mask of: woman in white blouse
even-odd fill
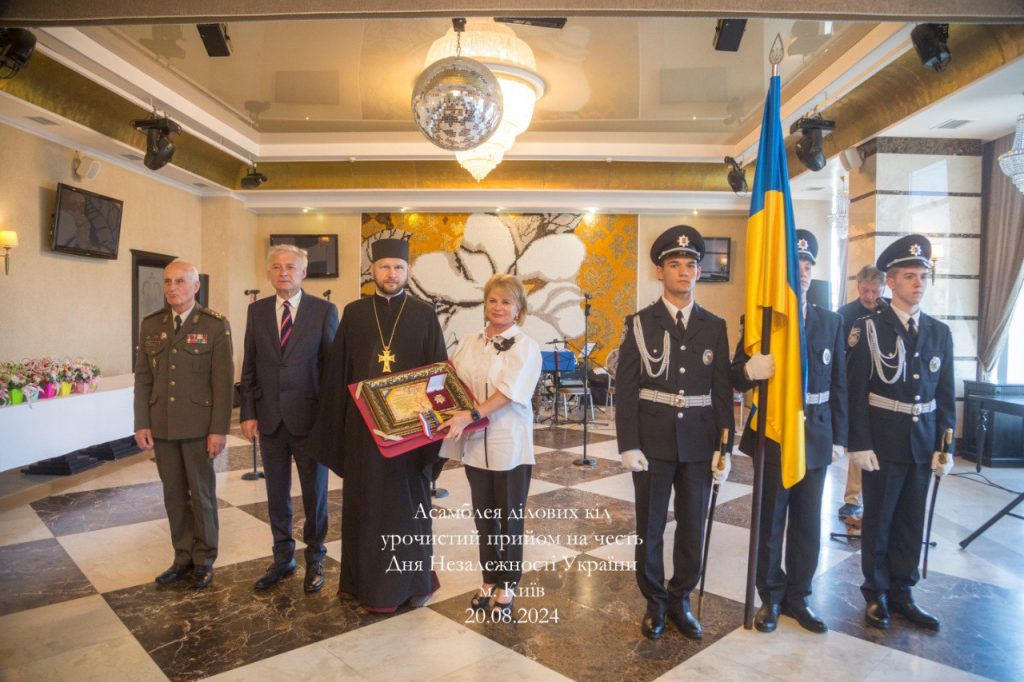
[[[442,426],[449,431],[441,450],[441,457],[462,460],[470,486],[475,522],[479,536],[483,583],[471,604],[474,609],[486,610],[493,595],[492,615],[506,619],[511,615],[515,587],[522,575],[524,512],[534,462],[532,397],[541,372],[541,357],[538,344],[519,328],[527,312],[526,292],[520,280],[513,275],[495,274],[484,288],[484,314],[487,325],[482,331],[463,337],[451,360],[459,377],[471,390],[479,403],[474,410],[457,412]],[[491,420],[487,428],[465,433],[466,426],[485,417]]]

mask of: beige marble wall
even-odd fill
[[[243,340],[248,304],[244,291],[250,287],[252,277],[250,265],[257,249],[256,230],[257,221],[255,215],[245,209],[241,202],[229,197],[210,197],[202,200],[202,261],[205,265],[201,270],[211,276],[210,307],[228,318],[235,336],[234,351],[236,376],[240,376],[243,353]]]
[[[256,218],[256,237],[247,288],[260,289],[260,297],[272,294],[273,290],[267,278],[265,259],[271,234],[334,234],[338,236],[339,259],[339,277],[330,279],[307,279],[304,285],[305,290],[320,297],[328,289],[332,291],[331,301],[338,305],[339,311],[348,303],[359,297],[361,238],[361,214],[309,214],[289,215],[261,215]]]
[[[0,275],[0,359],[19,359],[30,356],[81,356],[98,363],[106,376],[129,373],[132,359],[132,249],[163,253],[191,260],[204,273],[202,201],[200,197],[151,178],[148,172],[134,172],[106,162],[93,180],[81,181],[73,176],[71,166],[75,151],[5,124],[0,126],[0,229],[18,231],[20,245],[11,251],[9,276]],[[58,181],[124,200],[118,259],[104,260],[51,252],[49,238]],[[211,289],[216,291],[221,283],[212,276]]]

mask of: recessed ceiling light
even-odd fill
[[[410,211],[411,209],[408,207],[402,207],[401,209],[400,207],[400,212],[405,213]]]
[[[693,215],[699,215],[699,211],[696,209],[695,208],[692,212]]]
[[[305,207],[302,209],[302,213],[309,213],[311,210],[312,209],[308,207]]]

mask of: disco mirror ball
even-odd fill
[[[421,131],[434,144],[448,151],[463,151],[473,149],[487,140],[497,128],[502,118],[503,105],[501,90],[496,78],[486,66],[475,60],[464,57],[449,57],[433,63],[422,72],[415,85],[411,102],[414,118]]]

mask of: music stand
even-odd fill
[[[542,351],[542,371],[552,373],[554,381],[552,397],[552,408],[551,427],[558,426],[558,401],[560,386],[560,373],[575,371],[576,363],[575,356],[571,350],[556,350],[554,351]],[[566,345],[564,340],[549,341],[549,345]]]

